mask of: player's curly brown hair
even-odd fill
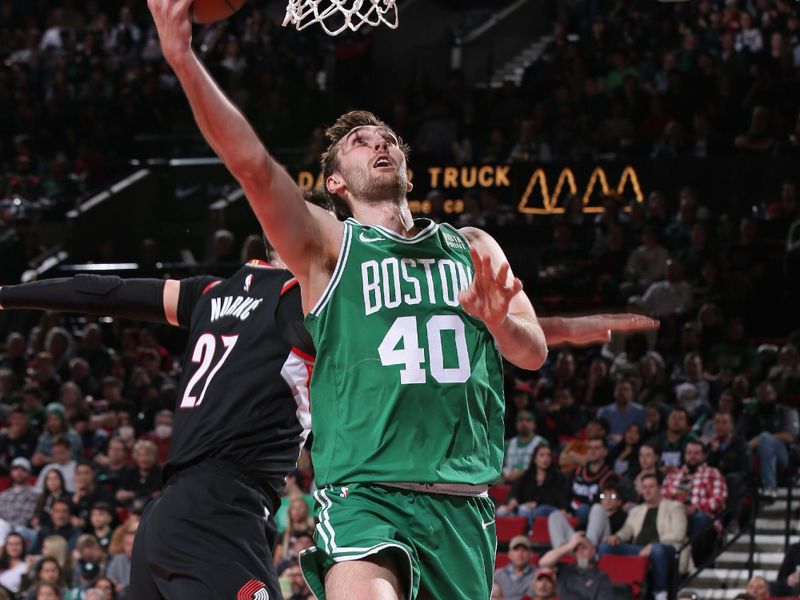
[[[338,144],[346,135],[356,127],[369,126],[383,127],[392,132],[397,138],[399,146],[404,155],[407,163],[409,155],[410,148],[396,132],[387,124],[370,111],[351,111],[340,116],[335,123],[326,129],[325,135],[329,142],[328,147],[321,157],[321,165],[323,176],[325,180],[339,168],[338,157]],[[326,191],[326,193],[335,208],[335,212],[341,217],[351,216],[350,208],[341,199]]]

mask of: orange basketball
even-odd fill
[[[201,24],[212,23],[227,18],[239,9],[245,2],[245,0],[194,0],[192,7],[192,16],[194,21]]]

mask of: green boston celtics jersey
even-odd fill
[[[458,290],[467,288],[474,273],[466,239],[452,227],[421,219],[415,223],[422,229],[414,238],[405,238],[383,227],[365,226],[350,218],[345,224],[340,255],[327,289],[305,320],[316,346],[317,356],[311,383],[311,405],[314,436],[313,456],[317,486],[362,482],[388,482],[490,484],[501,474],[503,451],[503,390],[501,358],[494,340],[483,323],[464,312],[457,299]]]

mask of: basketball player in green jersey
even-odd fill
[[[406,148],[390,128],[369,113],[348,113],[328,131],[331,144],[323,160],[326,190],[345,204],[354,218],[342,223],[326,211],[303,202],[301,190],[268,153],[248,123],[218,88],[191,50],[190,0],[148,0],[165,57],[179,78],[203,135],[241,184],[265,232],[301,284],[304,310],[318,353],[312,384],[312,419],[318,510],[317,547],[302,557],[303,572],[317,597],[332,600],[393,600],[403,598],[478,600],[489,598],[495,549],[494,508],[485,491],[500,476],[503,447],[503,410],[501,356],[524,369],[539,369],[547,354],[546,334],[497,242],[474,227],[460,230],[411,217],[405,195],[411,188],[407,175]],[[577,320],[549,322],[547,335],[558,341],[593,341],[607,336],[609,329],[651,327],[654,322],[637,316]]]

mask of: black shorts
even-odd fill
[[[226,464],[216,461],[204,461],[177,474],[167,483],[160,496],[148,505],[137,530],[132,555],[129,598],[137,600],[283,600],[273,563],[272,550],[277,537],[273,519],[268,517],[268,500],[256,487],[235,476]]]

